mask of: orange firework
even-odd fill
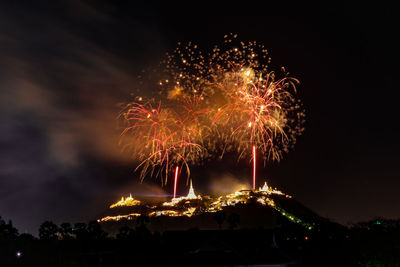
[[[186,165],[188,169],[187,156],[192,156],[201,151],[202,147],[192,141],[193,132],[186,127],[184,120],[180,120],[175,112],[167,108],[162,108],[161,102],[156,106],[150,103],[141,104],[135,102],[127,106],[125,111],[122,113],[124,118],[128,125],[121,134],[125,137],[129,137],[130,142],[127,143],[132,147],[133,153],[141,162],[136,169],[141,168],[141,178],[143,179],[147,173],[154,174],[156,165],[161,167],[155,175],[162,175],[160,170],[165,169],[164,181],[166,182],[168,177],[168,172],[173,166],[182,165]]]
[[[273,73],[268,73],[264,78],[262,73],[257,77],[253,69],[241,67],[239,71],[233,71],[227,74],[219,83],[222,93],[225,94],[225,104],[219,107],[215,112],[214,119],[214,123],[221,127],[230,128],[230,133],[229,138],[234,142],[239,153],[239,158],[245,157],[253,146],[257,146],[259,150],[266,152],[266,158],[280,161],[282,149],[275,144],[275,140],[279,139],[279,144],[284,144],[290,138],[286,135],[285,130],[288,126],[286,106],[292,99],[291,94],[285,90],[289,81],[296,81],[288,77],[274,82]]]
[[[165,169],[165,183],[170,169],[184,164],[189,175],[189,164],[198,164],[205,158],[218,154],[222,157],[225,151],[237,151],[238,159],[253,158],[253,188],[255,184],[256,150],[263,157],[264,163],[268,160],[278,160],[296,143],[296,137],[303,132],[304,115],[300,104],[294,95],[298,81],[284,71],[280,79],[275,72],[269,70],[270,59],[265,47],[254,42],[238,42],[235,35],[226,35],[222,48],[215,46],[210,53],[201,53],[196,46],[190,43],[186,45],[181,44],[162,62],[163,70],[157,83],[160,87],[159,95],[163,102],[163,108],[160,101],[157,105],[150,101],[143,104],[139,101],[129,104],[123,113],[127,126],[123,132],[124,137],[130,137],[132,148],[140,162],[137,168],[142,168],[141,174],[142,180],[147,173],[154,174],[155,168],[160,167],[156,173],[157,176]]]
[[[197,46],[190,43],[186,45],[181,44],[170,54],[164,62],[166,75],[170,78],[160,81],[162,92],[167,93],[169,99],[173,96],[182,96],[201,95],[203,104],[208,108],[207,116],[203,116],[202,123],[207,125],[210,132],[202,139],[207,150],[214,154],[219,151],[222,157],[225,151],[237,150],[239,159],[251,157],[253,145],[263,154],[264,162],[269,159],[279,161],[284,153],[288,151],[294,144],[297,136],[301,134],[303,130],[304,113],[294,97],[296,79],[288,77],[288,73],[284,71],[283,78],[277,79],[275,72],[268,70],[270,59],[264,46],[253,42],[238,42],[235,35],[225,35],[224,44],[220,47],[215,46],[210,54],[203,54],[197,50]]]

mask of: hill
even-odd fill
[[[132,227],[139,224],[145,224],[151,232],[162,232],[174,230],[185,230],[194,228],[202,230],[211,230],[231,228],[250,229],[274,229],[284,227],[289,225],[302,227],[306,230],[311,230],[323,224],[330,223],[327,219],[321,217],[288,195],[265,185],[257,190],[242,190],[231,194],[215,197],[195,195],[192,185],[187,196],[173,199],[169,202],[147,203],[142,202],[130,196],[114,204],[105,212],[103,217],[98,220],[110,234],[116,234],[122,226]]]

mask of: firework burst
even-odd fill
[[[160,100],[157,105],[150,101],[143,103],[136,101],[127,105],[122,114],[127,126],[123,132],[123,137],[129,134],[132,150],[141,162],[137,168],[142,168],[141,177],[144,178],[147,174],[156,175],[163,173],[166,181],[169,171],[176,166],[185,166],[189,175],[189,164],[197,164],[208,158],[218,156],[222,157],[226,151],[236,151],[239,159],[246,158],[255,161],[256,150],[263,157],[264,163],[269,160],[280,160],[284,154],[292,148],[296,141],[296,137],[303,132],[304,114],[300,103],[295,97],[297,80],[293,78],[282,68],[281,78],[273,71],[269,70],[270,58],[266,49],[255,42],[239,42],[236,35],[226,35],[222,47],[215,46],[210,53],[202,53],[197,46],[190,43],[185,45],[181,44],[161,62],[161,77],[157,82],[159,89],[158,96],[163,102],[163,108]],[[157,166],[159,171],[154,172]]]
[[[142,162],[135,169],[141,169],[141,176],[142,180],[147,174],[153,175],[158,165],[160,167],[155,175],[161,175],[166,184],[169,170],[175,166],[181,165],[185,165],[189,173],[188,161],[197,159],[197,155],[201,153],[202,147],[191,139],[196,138],[196,132],[193,127],[185,124],[187,120],[181,120],[176,112],[167,108],[163,108],[160,101],[156,106],[149,102],[143,104],[135,102],[128,105],[122,115],[127,125],[121,135],[128,140],[126,146],[132,149],[133,154]],[[163,176],[162,170],[165,171]]]
[[[237,151],[238,159],[249,158],[252,153],[252,147],[256,146],[257,150],[263,152],[264,163],[268,160],[280,160],[284,154],[292,148],[296,141],[297,136],[302,134],[305,115],[299,102],[294,96],[296,92],[297,79],[289,77],[289,73],[282,68],[282,78],[277,78],[277,73],[268,69],[271,60],[265,47],[255,42],[242,42],[237,39],[237,35],[232,34],[224,36],[224,42],[221,47],[215,46],[210,53],[205,54],[198,50],[196,45],[190,43],[186,45],[180,44],[172,53],[167,55],[167,59],[162,63],[166,74],[169,78],[168,83],[160,82],[162,92],[169,96],[185,95],[183,96],[201,95],[203,104],[208,107],[207,118],[203,118],[203,122],[208,125],[211,133],[203,137],[209,152],[218,153],[222,157],[225,151]]]
[[[228,130],[229,134],[225,143],[233,142],[240,159],[249,155],[253,146],[264,152],[265,160],[270,159],[279,161],[285,148],[292,142],[291,137],[286,134],[286,130],[290,127],[288,117],[287,105],[294,100],[292,96],[286,89],[291,82],[296,80],[289,78],[285,78],[275,81],[273,73],[268,73],[263,78],[262,73],[256,76],[255,71],[249,68],[241,67],[239,71],[234,70],[226,74],[222,81],[219,84],[221,93],[225,95],[225,103],[217,108],[214,114],[213,122],[218,128],[222,128]]]

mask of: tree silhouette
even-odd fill
[[[136,227],[136,237],[141,240],[149,241],[152,235],[148,228],[146,226],[147,222],[148,224],[150,220],[148,216],[142,214],[137,218],[136,223],[140,226]]]
[[[220,230],[222,226],[222,225],[226,218],[226,212],[222,210],[215,212],[213,215],[214,220],[218,223],[219,227]]]
[[[69,240],[73,238],[72,235],[72,227],[70,223],[62,223],[59,230],[62,238],[64,240]]]
[[[232,213],[228,216],[227,220],[229,224],[229,228],[232,229],[233,229],[238,226],[238,225],[240,222],[240,216],[236,213]]]
[[[143,226],[149,222],[149,217],[145,215],[142,214],[137,218],[136,223],[139,224],[141,226]]]
[[[128,226],[124,226],[119,229],[119,233],[116,236],[117,239],[122,239],[126,240],[129,239],[133,239],[135,235],[135,233],[134,229],[133,229]]]
[[[58,226],[54,223],[50,221],[45,221],[40,225],[39,232],[39,238],[42,240],[57,240],[58,238],[59,230]]]
[[[89,238],[92,240],[102,240],[106,238],[108,234],[102,228],[100,224],[96,221],[90,221],[87,226],[87,230]]]
[[[75,235],[77,240],[83,240],[88,239],[89,235],[87,229],[87,227],[85,223],[75,223],[73,230],[73,232]]]
[[[37,239],[32,235],[28,233],[23,233],[19,235],[18,239],[22,241],[32,241]]]
[[[10,239],[14,239],[18,237],[18,230],[12,225],[12,221],[10,219],[7,224],[0,216],[0,240]]]

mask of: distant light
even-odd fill
[[[305,236],[304,239],[307,240],[310,238],[307,236]]]
[[[380,225],[381,225],[381,223],[378,219],[375,224]]]
[[[22,255],[23,254],[19,251],[17,251],[16,254],[17,258],[20,258]]]

